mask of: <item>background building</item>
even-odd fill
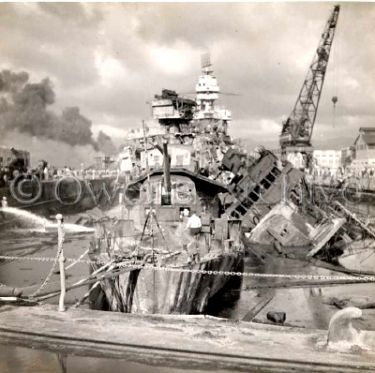
[[[359,169],[374,168],[375,166],[375,127],[361,127],[359,130],[359,134],[354,143],[355,151],[355,157],[352,162],[352,168],[359,170]]]
[[[313,150],[313,156],[315,168],[319,173],[328,172],[332,175],[336,174],[338,169],[342,166],[341,160],[342,158],[341,154],[341,150]]]

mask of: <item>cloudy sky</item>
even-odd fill
[[[221,103],[232,110],[233,120],[230,131],[233,137],[247,138],[250,142],[276,146],[282,120],[287,117],[292,109],[332,7],[334,3],[216,3],[202,4],[194,3],[134,4],[26,3],[0,4],[0,69],[9,69],[16,72],[28,71],[31,82],[39,82],[47,76],[52,80],[56,98],[52,109],[59,113],[65,106],[78,106],[81,113],[92,121],[94,133],[102,130],[120,140],[126,129],[139,126],[142,119],[147,119],[150,109],[147,102],[164,87],[181,92],[193,92],[200,70],[200,55],[209,50],[221,91],[240,94],[240,96],[222,96]],[[375,126],[375,3],[343,3],[337,29],[313,138],[315,146],[328,148],[349,145],[354,139],[359,126]],[[338,96],[334,126],[334,115],[331,99],[334,94]]]

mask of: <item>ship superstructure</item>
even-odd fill
[[[134,177],[138,177],[145,173],[147,168],[152,171],[162,168],[163,153],[162,148],[163,141],[167,139],[172,168],[184,168],[188,170],[226,183],[229,179],[224,171],[220,169],[221,162],[225,153],[233,143],[228,133],[228,125],[231,120],[231,111],[216,105],[220,95],[220,89],[212,67],[209,54],[202,57],[201,73],[195,88],[195,99],[190,98],[179,95],[176,91],[165,89],[159,94],[155,95],[151,102],[152,118],[144,122],[143,127],[129,132],[124,149],[119,158],[120,168]]]
[[[198,110],[195,112],[194,119],[208,126],[219,126],[219,130],[226,134],[228,126],[232,118],[231,111],[217,106],[216,103],[220,96],[220,90],[211,62],[209,53],[202,56],[202,64],[201,74],[196,85],[196,101]]]
[[[121,154],[121,165],[127,169],[131,178],[124,189],[124,206],[127,218],[105,222],[97,227],[98,236],[92,246],[92,259],[100,258],[101,262],[109,262],[114,259],[124,263],[135,262],[141,266],[135,270],[128,271],[114,280],[103,281],[101,285],[110,309],[116,311],[150,313],[189,313],[204,312],[209,300],[228,282],[228,277],[199,275],[198,270],[242,271],[241,221],[234,217],[222,216],[220,195],[228,191],[223,177],[227,172],[220,168],[223,157],[232,143],[227,133],[227,125],[230,120],[230,112],[217,108],[215,103],[219,96],[219,88],[210,63],[206,59],[196,88],[197,100],[180,96],[173,90],[163,89],[151,102],[152,118],[136,131],[132,131]],[[189,227],[191,221],[198,225],[194,234]],[[144,265],[161,267],[157,271],[146,269]],[[132,173],[138,169],[138,174]]]
[[[185,132],[189,131],[197,133],[214,131],[223,133],[227,135],[228,125],[232,118],[231,111],[217,105],[217,101],[220,97],[220,89],[211,62],[209,53],[202,56],[201,71],[198,81],[195,87],[195,100],[180,96],[174,90],[163,89],[161,95],[155,95],[154,99],[151,104],[152,106],[152,115],[154,120],[158,121],[160,125],[166,127],[170,130],[173,127],[180,132],[185,130]]]

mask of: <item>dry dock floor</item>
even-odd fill
[[[137,315],[79,309],[71,309],[64,312],[58,312],[55,305],[24,307],[0,306],[0,342],[85,356],[120,358],[132,361],[163,366],[185,367],[191,370],[196,369],[269,372],[298,372],[302,371],[317,372],[342,372],[375,371],[375,332],[365,331],[369,345],[368,349],[355,348],[347,352],[330,351],[326,346],[320,347],[327,337],[327,331],[323,330],[284,327],[247,322],[236,322],[218,318],[201,316],[157,315]]]

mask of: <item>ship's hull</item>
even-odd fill
[[[106,303],[110,311],[149,314],[185,314],[204,313],[210,299],[229,282],[232,276],[213,274],[202,274],[196,271],[228,271],[243,272],[243,256],[241,252],[232,252],[213,256],[209,259],[196,263],[179,267],[169,267],[176,269],[171,271],[166,267],[160,267],[156,269],[146,268],[139,270],[133,270],[123,273],[112,279],[106,279],[101,282],[101,288],[105,295]],[[98,302],[98,293],[93,297],[96,301],[95,309],[102,307]]]
[[[345,249],[343,254],[338,259],[339,264],[345,268],[351,271],[356,272],[361,272],[369,274],[375,274],[375,242],[371,239],[365,239],[363,240],[355,241],[350,244]]]
[[[286,247],[281,247],[273,243],[267,244],[261,244],[249,241],[245,241],[245,248],[246,254],[255,258],[261,259],[274,258],[286,258],[302,260],[306,260],[308,253],[313,248],[309,246],[301,247],[292,246]]]
[[[4,187],[0,188],[0,197],[6,197],[8,206],[25,209],[46,216],[58,213],[78,213],[98,206],[102,207],[111,206],[117,199],[116,181],[114,177],[107,177],[99,179],[83,180],[74,177],[67,177],[63,179],[53,180],[33,183],[32,187],[28,188],[27,183],[23,189],[15,186]]]

